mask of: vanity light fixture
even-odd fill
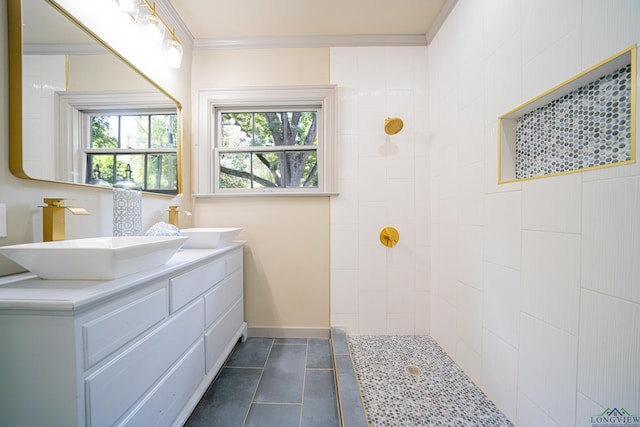
[[[168,66],[175,69],[180,69],[183,55],[183,49],[181,45],[175,36],[175,28],[171,33],[173,38],[165,40],[164,47],[164,53],[166,62]]]
[[[119,8],[122,12],[128,14],[132,21],[136,23],[139,13],[139,8],[140,0],[116,0]]]
[[[149,31],[156,31],[156,34],[150,37],[162,47],[166,63],[169,67],[177,69],[181,67],[181,63],[183,54],[183,49],[175,34],[175,28],[170,28],[162,18],[157,14],[155,2],[151,3],[147,0],[142,0],[147,8],[151,11],[151,15],[147,15],[142,19],[145,23],[145,34],[151,25],[156,26],[156,30],[149,29]],[[165,34],[165,28],[171,34],[171,38],[163,41]],[[150,22],[151,24],[146,24],[146,22]]]
[[[140,7],[146,7],[152,12],[144,15],[142,19],[143,33],[146,38],[156,43],[163,51],[166,63],[169,67],[179,69],[181,65],[183,54],[183,48],[175,33],[175,28],[172,28],[157,14],[155,2],[151,3],[147,0],[114,0],[117,4],[120,10],[129,15],[134,23],[137,23],[137,19],[140,12]],[[165,39],[165,35],[168,32],[172,37]]]
[[[161,46],[164,39],[165,27],[156,13],[155,8],[155,2],[154,2],[151,9],[153,14],[145,15],[143,18],[143,32],[146,38],[152,41],[159,46]]]

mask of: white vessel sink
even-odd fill
[[[180,229],[181,235],[189,237],[189,240],[185,243],[184,248],[199,249],[221,248],[230,245],[242,228],[238,227],[239,228],[196,228]]]
[[[0,253],[43,279],[104,280],[109,280],[128,275],[164,264],[177,252],[189,238],[185,236],[152,236],[136,236],[104,237],[24,244],[0,247]]]

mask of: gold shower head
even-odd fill
[[[385,124],[384,129],[386,134],[389,135],[394,135],[398,133],[402,130],[403,126],[403,122],[402,119],[396,117],[394,118],[389,117],[385,119]]]

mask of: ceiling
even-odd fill
[[[262,0],[170,0],[171,4],[182,20],[196,42],[204,40],[276,38],[351,36],[425,36],[428,41],[441,24],[455,4],[456,0]]]

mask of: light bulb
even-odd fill
[[[143,23],[144,27],[143,32],[146,38],[152,41],[158,45],[162,47],[162,42],[164,38],[165,29],[159,18],[154,14],[143,16]]]
[[[118,0],[118,5],[121,11],[128,14],[134,22],[137,21],[139,10],[139,0]]]
[[[172,68],[179,69],[181,65],[183,53],[183,49],[181,45],[178,40],[173,38],[165,41],[164,48],[164,53],[166,62],[168,66]]]

